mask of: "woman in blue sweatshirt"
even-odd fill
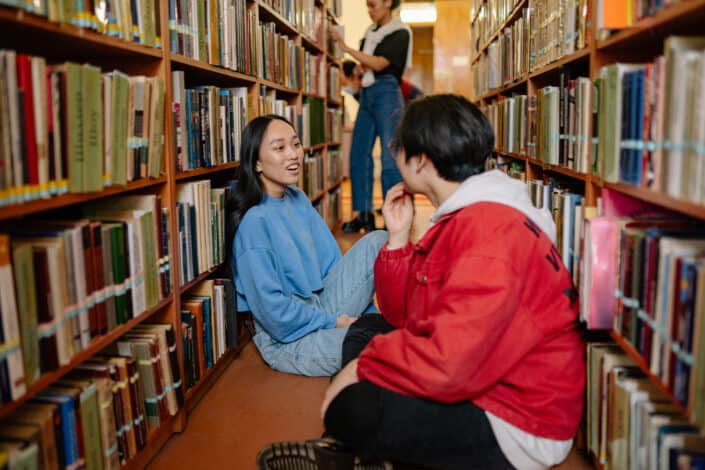
[[[294,187],[303,168],[303,148],[291,124],[280,116],[271,115],[254,118],[243,131],[240,158],[239,180],[234,191],[231,227],[236,227],[232,242],[231,266],[237,291],[237,311],[251,311],[255,320],[255,343],[263,358],[272,368],[284,372],[314,376],[333,375],[341,366],[341,348],[348,326],[363,313],[377,312],[372,302],[374,293],[373,265],[378,252],[387,239],[386,231],[371,232],[355,244],[344,257],[330,231],[305,194]]]

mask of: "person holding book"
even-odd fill
[[[269,115],[255,118],[243,130],[240,157],[239,179],[229,200],[230,220],[228,225],[231,268],[236,288],[238,311],[251,311],[255,321],[254,341],[263,358],[274,370],[312,376],[328,376],[338,371],[341,364],[341,346],[348,326],[364,313],[377,312],[374,303],[373,263],[381,247],[386,241],[386,232],[376,231],[368,234],[356,243],[343,258],[333,235],[304,192],[294,187],[303,168],[303,149],[295,130],[287,120],[279,116]]]
[[[394,184],[402,180],[388,146],[401,116],[403,105],[400,84],[404,69],[411,64],[412,49],[411,44],[412,37],[411,30],[392,11],[400,6],[400,0],[367,0],[368,13],[373,23],[366,31],[359,51],[347,46],[336,28],[331,29],[331,35],[340,45],[343,51],[349,54],[359,62],[363,69],[358,112],[353,131],[350,155],[350,173],[352,189],[353,211],[357,211],[357,216],[343,225],[343,231],[351,233],[374,230],[375,224],[372,210],[373,168],[372,152],[375,141],[379,136],[382,150],[382,187],[384,196]]]
[[[582,415],[585,379],[584,344],[578,327],[577,296],[568,273],[554,245],[557,230],[548,212],[534,208],[524,184],[497,170],[484,172],[484,166],[494,147],[494,135],[486,117],[465,98],[454,95],[434,95],[409,103],[395,138],[396,160],[404,181],[389,190],[382,210],[390,238],[377,258],[374,271],[381,314],[363,318],[351,327],[344,344],[344,365],[327,390],[321,410],[327,433],[362,456],[445,469],[546,469],[567,458]],[[424,194],[436,208],[427,231],[417,243],[410,242],[409,233],[413,217],[411,194]],[[370,328],[380,333],[368,340]]]

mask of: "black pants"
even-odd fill
[[[488,470],[513,468],[501,451],[484,411],[469,402],[449,404],[405,396],[380,387],[368,382],[360,382],[344,389],[333,401],[327,411],[324,419],[327,432],[367,458],[388,460],[437,469],[477,469]],[[365,315],[355,322],[350,328],[343,344],[343,365],[355,358],[374,335],[386,333],[395,329],[379,315]]]

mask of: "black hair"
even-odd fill
[[[262,201],[264,194],[264,189],[256,168],[264,135],[270,123],[275,120],[280,120],[294,127],[286,118],[276,115],[264,115],[251,120],[242,131],[240,150],[240,162],[237,181],[226,202],[226,266],[231,267],[231,273],[235,272],[234,267],[230,266],[232,259],[234,237],[240,222],[248,210]]]
[[[393,10],[397,9],[400,5],[401,0],[392,0],[391,9]]]
[[[351,60],[347,59],[348,60],[343,61],[342,66],[343,72],[345,77],[349,79],[352,78],[353,73],[355,68],[357,65],[357,63]]]
[[[447,181],[459,182],[484,171],[486,161],[494,147],[494,133],[487,118],[476,106],[462,96],[450,94],[437,94],[415,100],[408,105],[401,120],[392,143],[395,151],[404,150],[407,162],[411,157],[424,154],[432,161],[439,175]]]

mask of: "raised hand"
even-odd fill
[[[409,240],[409,234],[413,218],[413,212],[412,195],[408,192],[404,183],[402,182],[389,189],[382,209],[387,230],[389,234],[389,240],[388,249],[396,249],[405,246]]]

